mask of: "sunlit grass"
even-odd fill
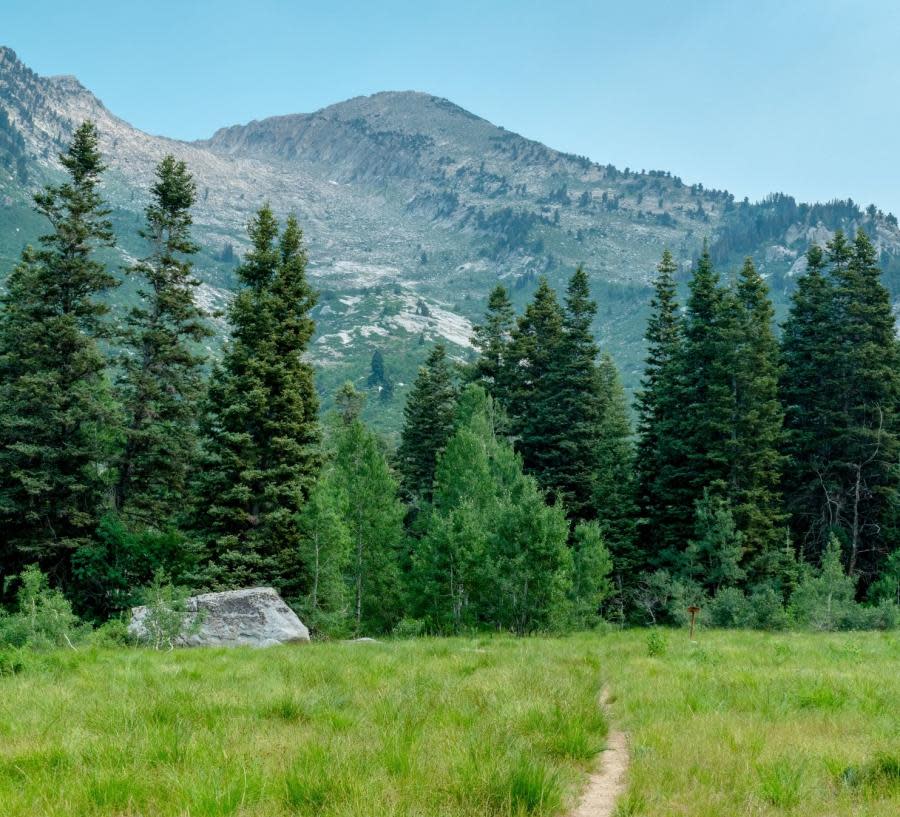
[[[600,682],[598,651],[590,640],[494,639],[341,644],[259,650],[211,650],[162,653],[133,650],[51,655],[39,666],[0,680],[0,815],[19,815],[343,815],[552,815],[572,801],[605,736],[606,724],[596,705]]]
[[[628,794],[620,804],[619,815],[718,817],[725,815],[763,815],[896,817],[900,812],[900,637],[895,633],[817,635],[717,632],[700,634],[698,644],[690,644],[686,634],[669,633],[665,654],[650,657],[645,633],[626,633],[603,639],[603,673],[615,691],[614,718],[630,733],[632,757]]]
[[[900,640],[896,634],[821,635],[703,632],[695,645],[681,632],[666,633],[664,652],[650,656],[646,630],[558,639],[485,638],[327,645],[261,650],[148,652],[140,650],[61,652],[28,661],[24,672],[0,678],[0,815],[102,815],[106,817],[232,815],[412,816],[559,815],[571,808],[605,740],[606,722],[596,703],[601,684],[609,684],[613,717],[628,733],[632,757],[627,794],[620,800],[618,815],[714,817],[760,815],[893,817],[900,813]]]

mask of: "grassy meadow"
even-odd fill
[[[695,646],[681,632],[669,632],[649,650],[647,630],[556,638],[480,638],[160,653],[134,649],[87,649],[31,657],[23,671],[0,677],[0,815],[88,816],[241,815],[456,816],[565,814],[574,803],[608,731],[596,701],[603,683],[612,690],[611,716],[629,735],[632,759],[628,788],[616,815],[892,815],[900,814],[900,639],[893,633],[822,635],[703,632]]]

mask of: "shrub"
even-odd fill
[[[143,622],[144,630],[143,640],[155,650],[172,649],[181,638],[198,632],[202,624],[202,616],[199,611],[190,609],[187,600],[189,594],[187,590],[175,586],[163,570],[159,569],[154,575],[152,582],[144,591],[144,603],[148,609]]]
[[[0,648],[0,677],[18,674],[24,670],[26,666],[25,655],[23,650],[13,647]]]
[[[752,626],[757,629],[766,630],[785,630],[791,621],[783,605],[781,595],[772,587],[768,585],[762,585],[755,588],[750,598],[749,603],[752,613]]]
[[[72,610],[71,604],[60,591],[50,588],[47,578],[35,564],[26,568],[19,576],[20,587],[17,596],[17,611],[0,619],[0,645],[44,649],[67,646],[75,650],[75,643],[85,635],[87,630]]]
[[[653,629],[648,633],[647,640],[647,649],[649,657],[659,657],[665,654],[667,647],[667,642],[663,633],[657,629]]]
[[[713,626],[725,628],[747,628],[755,625],[755,619],[751,602],[747,598],[742,591],[734,587],[728,587],[720,590],[709,604],[708,609],[709,618]]]

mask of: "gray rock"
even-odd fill
[[[179,646],[197,647],[206,646],[255,646],[262,647],[290,643],[304,643],[310,641],[308,629],[272,588],[259,587],[223,592],[202,594],[187,599],[188,619],[193,620],[193,613],[200,613],[201,620],[198,631],[179,637],[175,643]],[[148,612],[147,606],[134,607],[128,633],[140,640],[147,637],[145,622]]]

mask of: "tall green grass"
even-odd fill
[[[142,815],[151,816],[298,815],[552,815],[573,801],[595,754],[603,747],[606,724],[596,705],[600,682],[599,650],[589,640],[426,640],[380,644],[337,644],[290,648],[153,652],[136,650],[53,653],[24,672],[0,679],[0,815]]]
[[[896,817],[900,812],[900,637],[895,633],[833,634],[771,634],[728,631],[700,633],[697,644],[689,643],[686,633],[669,633],[665,652],[649,655],[646,633],[626,633],[603,640],[603,673],[616,693],[612,716],[630,735],[632,758],[628,792],[619,805],[618,815],[717,817],[741,815],[795,815],[799,817]]]
[[[318,645],[291,648],[154,652],[139,650],[82,650],[27,657],[24,670],[0,678],[0,817],[26,815],[158,817],[321,815],[325,817],[437,817],[561,815],[571,808],[604,742],[607,724],[596,703],[601,683],[609,684],[615,725],[628,731],[632,759],[627,792],[618,805],[618,817],[769,815],[887,817],[900,814],[900,639],[894,634],[782,634],[701,631],[696,645],[683,632],[667,632],[663,650],[649,649],[646,630],[560,639],[489,638]]]

